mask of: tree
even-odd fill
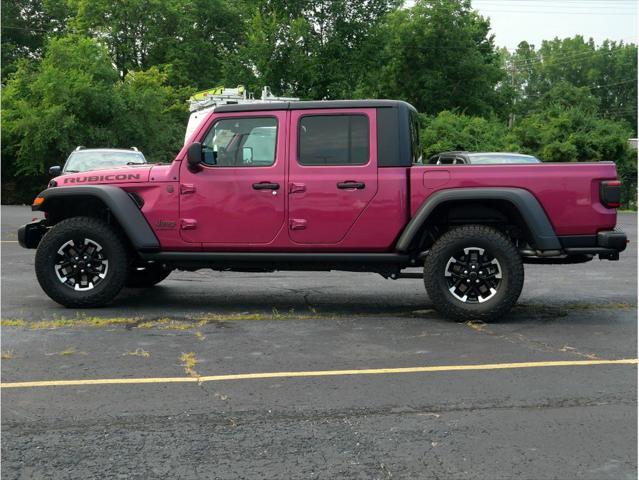
[[[299,0],[293,1],[254,2],[254,13],[248,23],[246,44],[240,53],[246,69],[254,72],[254,85],[269,85],[274,91],[310,99],[352,98],[359,78],[363,76],[369,64],[370,52],[364,50],[386,13],[397,6],[398,0]]]
[[[539,100],[539,110],[520,121],[514,129],[524,149],[536,153],[545,161],[593,161],[608,160],[617,162],[623,158],[627,149],[627,141],[633,132],[625,123],[599,117],[598,112],[599,101],[589,91],[587,87],[575,87],[565,83],[559,83]]]
[[[183,143],[186,121],[188,117],[185,99],[186,93],[178,91],[167,84],[167,75],[154,66],[146,71],[129,72],[124,80],[116,84],[115,95],[117,103],[117,118],[112,125],[113,135],[119,146],[136,146],[143,151],[149,162],[167,162],[173,160]]]
[[[84,34],[99,39],[106,44],[122,79],[131,71],[148,69],[152,66],[162,66],[167,75],[167,80],[174,86],[192,86],[199,89],[212,86],[224,80],[225,62],[232,55],[237,54],[239,46],[243,43],[244,29],[241,16],[234,3],[222,0],[104,0],[73,0],[76,11],[74,26]]]
[[[36,176],[45,172],[48,166],[61,163],[78,144],[90,147],[127,147],[134,145],[140,147],[151,160],[166,160],[172,158],[181,145],[187,116],[184,92],[180,92],[165,84],[166,76],[158,68],[130,73],[121,82],[105,48],[93,39],[74,35],[69,35],[49,41],[42,62],[36,67],[27,62],[20,64],[15,74],[8,82],[4,93],[3,116],[3,167],[6,173]]]
[[[508,131],[504,123],[496,119],[487,119],[475,116],[470,116],[449,111],[444,111],[433,117],[422,115],[423,128],[420,136],[424,149],[424,158],[426,159],[439,152],[455,150],[482,151],[517,151],[521,148],[516,137]]]
[[[114,141],[109,128],[115,113],[114,84],[117,79],[117,73],[112,66],[106,50],[93,40],[72,35],[49,41],[43,60],[37,67],[25,62],[21,63],[13,77],[7,84],[4,94],[3,119],[4,156],[15,161],[15,172],[19,174],[36,175],[44,172],[47,167],[64,159],[73,148],[80,144],[88,145],[113,146]]]
[[[637,121],[637,45],[605,40],[599,47],[591,39],[587,41],[581,36],[570,38],[544,41],[539,49],[525,42],[521,43],[516,51],[507,61],[507,69],[513,82],[519,91],[509,109],[521,118],[531,112],[539,109],[539,100],[558,84],[566,84],[587,89],[597,101],[599,115],[606,118],[625,121],[635,129]]]
[[[6,81],[8,75],[16,71],[19,60],[29,59],[35,61],[41,58],[44,45],[48,35],[63,33],[69,16],[66,0],[2,0],[0,9],[2,37],[1,45],[2,55],[2,82]]]
[[[381,43],[375,68],[369,68],[370,73],[361,85],[360,90],[364,95],[386,98],[400,98],[409,101],[420,111],[431,115],[447,109],[457,109],[467,114],[480,115],[490,115],[499,109],[500,99],[496,87],[506,76],[500,65],[500,57],[494,46],[489,22],[472,9],[469,0],[418,0],[412,8],[399,10],[389,14],[387,20],[374,40]]]

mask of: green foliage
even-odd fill
[[[180,98],[174,90],[164,85],[166,78],[157,68],[131,73],[121,82],[118,77],[118,72],[114,69],[106,49],[92,39],[75,35],[68,35],[49,42],[42,62],[36,66],[28,62],[21,63],[4,91],[2,132],[3,136],[3,167],[5,174],[38,175],[44,173],[49,165],[62,164],[69,153],[78,145],[90,147],[118,147],[136,145],[142,148],[151,160],[168,160],[181,144],[186,116],[184,97]]]
[[[511,99],[510,110],[522,117],[539,108],[540,99],[559,84],[563,84],[580,88],[589,93],[597,105],[597,112],[602,117],[625,121],[636,130],[637,118],[637,45],[605,40],[601,45],[597,46],[592,39],[587,41],[581,36],[570,38],[544,41],[539,49],[525,42],[521,43],[515,53],[506,57],[505,61],[511,84],[517,92]]]
[[[64,31],[66,22],[69,16],[69,12],[66,0],[2,0],[0,9],[2,36],[1,43],[2,59],[2,82],[6,81],[8,75],[16,71],[19,62],[26,59],[35,60],[40,59],[47,37],[60,34]]]
[[[73,36],[67,36],[50,42],[42,62],[36,66],[26,62],[20,64],[12,80],[8,83],[3,96],[3,120],[4,156],[15,157],[15,173],[32,175],[44,172],[47,166],[61,161],[76,145],[85,144],[112,146],[113,140],[107,125],[111,123],[114,115],[114,84],[118,75],[112,67],[106,50],[90,39]]]
[[[364,76],[375,52],[367,51],[370,39],[387,13],[400,3],[396,0],[308,0],[288,1],[282,0],[269,2],[253,2],[254,14],[248,19],[247,42],[239,53],[247,69],[254,73],[253,83],[270,86],[274,91],[310,99],[352,98],[354,85]]]
[[[599,117],[597,111],[598,99],[591,95],[586,88],[575,87],[560,83],[551,89],[539,102],[538,111],[527,116],[514,127],[514,132],[520,140],[523,150],[537,153],[544,161],[560,162],[609,160],[617,162],[623,158],[627,149],[627,140],[632,136],[632,130],[625,123]]]
[[[637,153],[628,150],[627,139],[637,135],[637,45],[606,41],[599,45],[580,37],[548,40],[537,46],[522,42],[513,54],[495,47],[488,20],[473,10],[470,0],[418,0],[409,6],[396,0],[2,0],[2,155],[3,183],[15,179],[23,186],[42,187],[48,165],[61,163],[75,146],[139,147],[151,161],[170,161],[181,145],[188,114],[185,101],[194,91],[219,85],[244,85],[255,94],[268,85],[275,93],[313,99],[378,97],[407,100],[422,112],[425,156],[446,150],[520,151],[537,155],[545,161],[615,161],[624,182],[625,204],[636,202]]]
[[[398,10],[389,15],[378,35],[372,38],[379,51],[377,60],[359,87],[362,94],[384,98],[401,98],[410,102],[421,112],[432,114],[449,109],[457,109],[467,114],[490,115],[501,109],[501,102],[495,87],[506,75],[500,65],[500,57],[495,48],[488,21],[472,10],[470,1],[420,0],[410,9]]]
[[[116,84],[115,93],[118,114],[113,126],[114,137],[117,138],[120,146],[136,146],[142,150],[149,162],[169,162],[174,158],[182,143],[184,136],[184,127],[188,114],[185,101],[186,92],[181,93],[166,84],[168,76],[156,67],[152,67],[148,70],[129,72],[124,80]]]
[[[435,117],[429,117],[422,115],[423,128],[420,136],[424,149],[424,158],[426,159],[439,152],[455,150],[480,151],[519,151],[519,142],[507,129],[506,125],[495,119],[489,119],[446,111],[442,111]]]
[[[74,27],[83,34],[99,38],[106,44],[112,59],[121,77],[125,77],[129,71],[142,70],[161,65],[167,73],[167,80],[174,86],[192,86],[200,90],[223,81],[226,61],[236,54],[245,34],[241,15],[235,3],[222,0],[109,0],[71,0],[76,12],[73,22]]]

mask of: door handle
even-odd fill
[[[361,182],[347,181],[345,182],[341,182],[337,183],[337,188],[342,189],[364,189],[365,187],[365,183]]]
[[[255,183],[252,185],[253,189],[258,190],[277,190],[281,187],[278,183],[261,182],[259,183]]]

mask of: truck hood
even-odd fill
[[[143,166],[127,166],[117,167],[101,170],[96,170],[78,173],[71,173],[59,176],[53,179],[58,186],[68,186],[94,184],[106,184],[137,183],[148,182],[151,169],[154,167],[150,163]]]

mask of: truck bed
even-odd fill
[[[482,165],[414,166],[409,169],[410,193],[410,213],[412,217],[420,206],[429,196],[442,189],[474,187],[502,187],[521,188],[529,191],[536,197],[545,211],[557,235],[593,235],[602,230],[610,230],[615,227],[617,218],[616,210],[604,207],[599,200],[599,183],[603,180],[613,180],[617,178],[615,164],[611,162],[598,162],[596,163],[554,163],[507,165]]]

